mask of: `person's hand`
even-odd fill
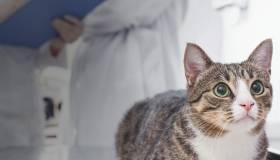
[[[51,40],[50,39],[49,46],[50,51],[51,55],[55,58],[58,57],[61,52],[65,46],[65,42],[60,38],[55,38]]]
[[[77,18],[73,16],[67,15],[62,19],[60,19],[58,18],[53,20],[52,24],[55,30],[57,31],[61,38],[63,40],[67,43],[71,43],[75,41],[79,38],[83,31],[83,23]]]
[[[83,27],[84,28],[82,23],[79,19],[69,15],[67,15],[62,19],[57,18],[53,20],[52,25],[59,35],[60,36],[51,40],[50,41],[50,47],[51,55],[54,57],[58,57],[59,55],[62,51],[65,45],[65,43],[71,43],[77,40],[81,35],[83,31]]]

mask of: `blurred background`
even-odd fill
[[[11,160],[78,160],[115,160],[114,138],[117,127],[126,110],[137,101],[171,89],[184,89],[186,85],[183,68],[183,54],[187,42],[192,42],[201,46],[215,62],[242,62],[260,42],[267,38],[272,38],[274,45],[274,50],[272,66],[272,82],[274,89],[273,107],[268,118],[267,129],[270,142],[270,147],[274,150],[280,150],[280,101],[280,75],[278,70],[280,57],[278,53],[280,49],[280,21],[278,21],[280,13],[280,1],[275,0],[143,0],[59,0],[0,0],[0,140],[0,159]]]

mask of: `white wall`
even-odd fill
[[[219,14],[213,9],[211,0],[189,0],[189,5],[184,25],[182,26],[181,31],[180,39],[181,43],[181,50],[183,54],[187,42],[192,42],[197,44],[203,48],[209,55],[214,61],[220,61],[221,59],[223,40],[223,23],[221,15]]]

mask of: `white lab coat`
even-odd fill
[[[34,72],[36,64],[36,59],[38,52],[34,50],[18,47],[0,46],[0,72],[1,76],[0,81],[0,159],[11,160],[23,159],[24,160],[38,160],[39,148],[42,141],[42,124],[43,109],[39,107],[39,100],[37,97],[37,90]]]
[[[1,76],[0,81],[0,160],[16,160],[20,159],[25,160],[38,160],[41,152],[40,152],[43,142],[44,112],[43,102],[40,96],[36,71],[50,65],[54,65],[64,67],[66,62],[65,57],[63,54],[56,59],[53,59],[50,55],[48,49],[48,43],[39,50],[12,46],[0,46],[0,72]]]
[[[73,160],[76,159],[84,160],[91,159],[114,159],[114,136],[118,125],[126,110],[139,100],[170,89],[185,88],[182,57],[179,49],[178,34],[178,30],[183,19],[187,7],[186,0],[107,0],[86,17],[85,22],[86,29],[77,52],[73,67],[71,90],[71,107],[74,125],[76,132],[75,144],[70,153]]]

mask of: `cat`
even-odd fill
[[[223,64],[213,62],[201,48],[195,44],[189,43],[186,48],[184,62],[185,70],[185,74],[187,81],[187,90],[173,91],[169,91],[137,103],[128,111],[119,126],[116,136],[116,145],[117,155],[119,160],[266,160],[267,154],[268,142],[264,128],[267,115],[271,109],[272,99],[272,86],[270,82],[272,53],[272,39],[267,39],[260,43],[252,53],[247,60],[241,63]]]

